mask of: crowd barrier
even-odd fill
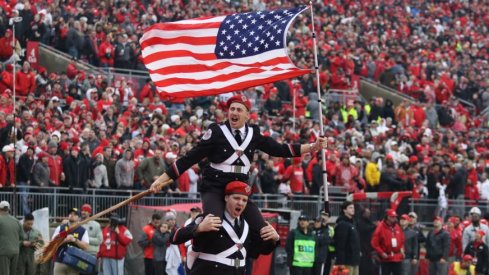
[[[10,201],[12,215],[20,218],[27,212],[45,207],[49,207],[50,215],[52,221],[66,217],[68,210],[73,207],[79,207],[85,203],[92,205],[94,212],[99,212],[128,198],[141,190],[95,189],[89,189],[85,191],[78,189],[71,190],[67,188],[19,186],[15,189],[3,189],[0,193],[0,200]],[[445,210],[437,208],[437,200],[408,198],[401,202],[397,210],[399,214],[415,211],[418,215],[418,221],[429,226],[435,216],[445,216],[457,215],[462,216],[474,206],[479,206],[484,214],[489,212],[488,204],[462,200],[449,200],[449,208]],[[314,195],[294,195],[290,197],[286,197],[280,194],[254,194],[252,200],[259,208],[276,209],[285,209],[298,210],[312,219],[320,213],[324,206],[323,196]],[[158,193],[141,199],[135,204],[147,206],[166,206],[175,204],[200,202],[200,193]],[[390,206],[389,200],[381,200],[367,199],[369,200],[354,202],[357,206],[357,215],[361,215],[363,208],[370,208],[373,219],[382,219],[385,210]],[[331,215],[336,216],[340,214],[340,206],[346,199],[346,195],[341,188],[332,187],[329,191],[329,204]],[[120,208],[117,212],[121,217],[128,217],[128,206]]]

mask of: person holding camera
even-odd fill
[[[100,61],[100,66],[105,68],[108,67],[113,67],[114,63],[115,52],[115,48],[113,44],[112,43],[112,35],[110,34],[106,36],[105,41],[100,44],[98,51],[98,53]]]
[[[132,242],[133,238],[132,234],[124,224],[124,220],[120,218],[117,214],[113,213],[110,217],[110,224],[102,230],[103,239],[97,257],[102,260],[103,275],[124,275],[124,261],[127,250],[127,246]]]

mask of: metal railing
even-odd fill
[[[330,89],[322,96],[325,100],[326,106],[328,106],[332,102],[340,102],[343,106],[346,105],[349,100],[353,100],[354,101],[360,99],[364,100],[363,99],[362,95],[357,91],[359,90],[346,90],[334,89]]]
[[[12,215],[19,217],[29,212],[46,207],[50,209],[50,218],[55,219],[65,217],[68,211],[73,207],[78,207],[86,203],[90,204],[95,212],[99,212],[108,208],[120,202],[141,191],[142,190],[99,189],[89,189],[85,191],[76,188],[72,190],[61,187],[42,187],[18,186],[15,190],[13,189],[0,191],[0,200],[5,200],[10,202]],[[318,214],[321,210],[323,206],[323,197],[316,195],[294,195],[288,198],[280,194],[253,194],[252,200],[261,208],[281,208],[301,210],[306,214],[312,217]],[[191,203],[200,202],[200,193],[159,193],[141,199],[135,204],[149,206],[166,206],[181,203]],[[331,200],[344,201],[347,195],[342,188],[331,187],[329,192]],[[128,210],[126,206],[118,210],[118,214],[122,216],[126,216]]]
[[[399,98],[401,98],[409,102],[414,103],[412,102],[417,102],[418,100],[410,96],[392,88],[385,85],[381,83],[368,78],[363,77],[359,78],[366,83],[368,83],[391,94]],[[473,113],[477,110],[476,106],[472,103],[466,100],[456,97],[457,100],[461,103]]]
[[[51,221],[65,217],[71,207],[79,207],[86,202],[91,205],[95,213],[106,209],[128,198],[141,190],[97,189],[90,189],[84,192],[80,189],[69,190],[68,188],[54,188],[50,187],[44,188],[24,186],[20,186],[15,190],[0,190],[0,201],[5,200],[10,202],[13,215],[20,218],[25,214],[26,206],[30,212],[45,207],[49,208]],[[441,212],[438,208],[437,200],[427,199],[409,199],[404,200],[398,207],[398,213],[407,213],[414,210],[418,215],[418,219],[421,223],[430,224],[435,216],[443,215],[448,216],[455,215],[462,216],[474,206],[479,206],[483,213],[489,213],[489,206],[486,202],[477,204],[473,201],[463,200],[449,200],[448,209]],[[286,197],[280,194],[252,194],[252,200],[259,208],[268,208],[298,210],[312,218],[318,215],[323,208],[323,197],[318,195],[294,195],[290,197]],[[148,206],[167,206],[175,204],[200,202],[200,193],[159,193],[141,199],[134,204]],[[358,207],[357,215],[360,215],[362,208],[369,208],[374,218],[379,219],[383,217],[385,209],[390,208],[390,202],[386,200],[367,200],[355,203]],[[332,216],[340,215],[340,206],[346,199],[346,193],[341,189],[333,187],[330,190],[330,211]],[[130,208],[126,206],[116,210],[120,216],[127,217]]]

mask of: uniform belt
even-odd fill
[[[215,262],[220,263],[224,265],[238,268],[240,267],[244,267],[245,265],[245,260],[236,258],[236,259],[227,258],[212,254],[204,253],[200,253],[198,257],[200,259]]]
[[[215,169],[219,170],[225,173],[235,173],[248,174],[249,170],[249,167],[243,166],[234,165],[222,164],[211,163],[210,166]]]

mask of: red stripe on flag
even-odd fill
[[[163,59],[181,57],[192,57],[198,60],[203,61],[216,60],[216,57],[214,53],[209,53],[205,54],[195,53],[190,51],[184,50],[178,50],[174,51],[164,52],[159,52],[151,54],[143,58],[144,63],[147,64],[157,61],[161,61]]]
[[[183,30],[187,30],[206,29],[219,28],[221,22],[211,22],[207,23],[200,23],[190,24],[168,23],[159,23],[152,26],[146,29],[146,33],[147,32],[151,30],[173,31]]]
[[[249,65],[243,64],[238,64],[230,62],[226,62],[224,61],[220,63],[213,65],[208,66],[208,65],[197,64],[195,65],[182,65],[170,66],[155,70],[150,70],[149,73],[152,74],[163,74],[186,73],[190,73],[210,71],[215,71],[227,68],[234,65],[242,67],[256,67],[257,63],[260,66],[274,66],[278,64],[284,64],[288,63],[288,57],[277,57],[264,62],[260,62]]]
[[[172,85],[176,85],[181,83],[192,84],[205,84],[213,82],[223,82],[253,73],[260,73],[266,71],[259,68],[249,68],[251,69],[244,70],[240,72],[236,72],[227,74],[222,74],[218,76],[204,79],[198,79],[200,80],[189,78],[172,78],[160,81],[155,82],[155,85],[162,87],[164,87]]]
[[[182,37],[174,38],[168,38],[152,37],[145,40],[141,43],[141,47],[146,47],[156,45],[168,45],[181,43],[185,44],[198,45],[215,45],[217,40],[216,37],[198,37],[180,36]]]
[[[293,71],[283,74],[267,78],[268,79],[254,80],[244,81],[237,84],[227,86],[223,88],[212,89],[208,89],[203,91],[191,91],[193,90],[180,91],[177,93],[171,93],[161,92],[165,95],[175,98],[184,98],[202,96],[206,96],[220,94],[225,92],[242,90],[247,88],[261,85],[289,78],[295,77],[309,73],[311,73],[311,69],[298,69],[295,71]]]

